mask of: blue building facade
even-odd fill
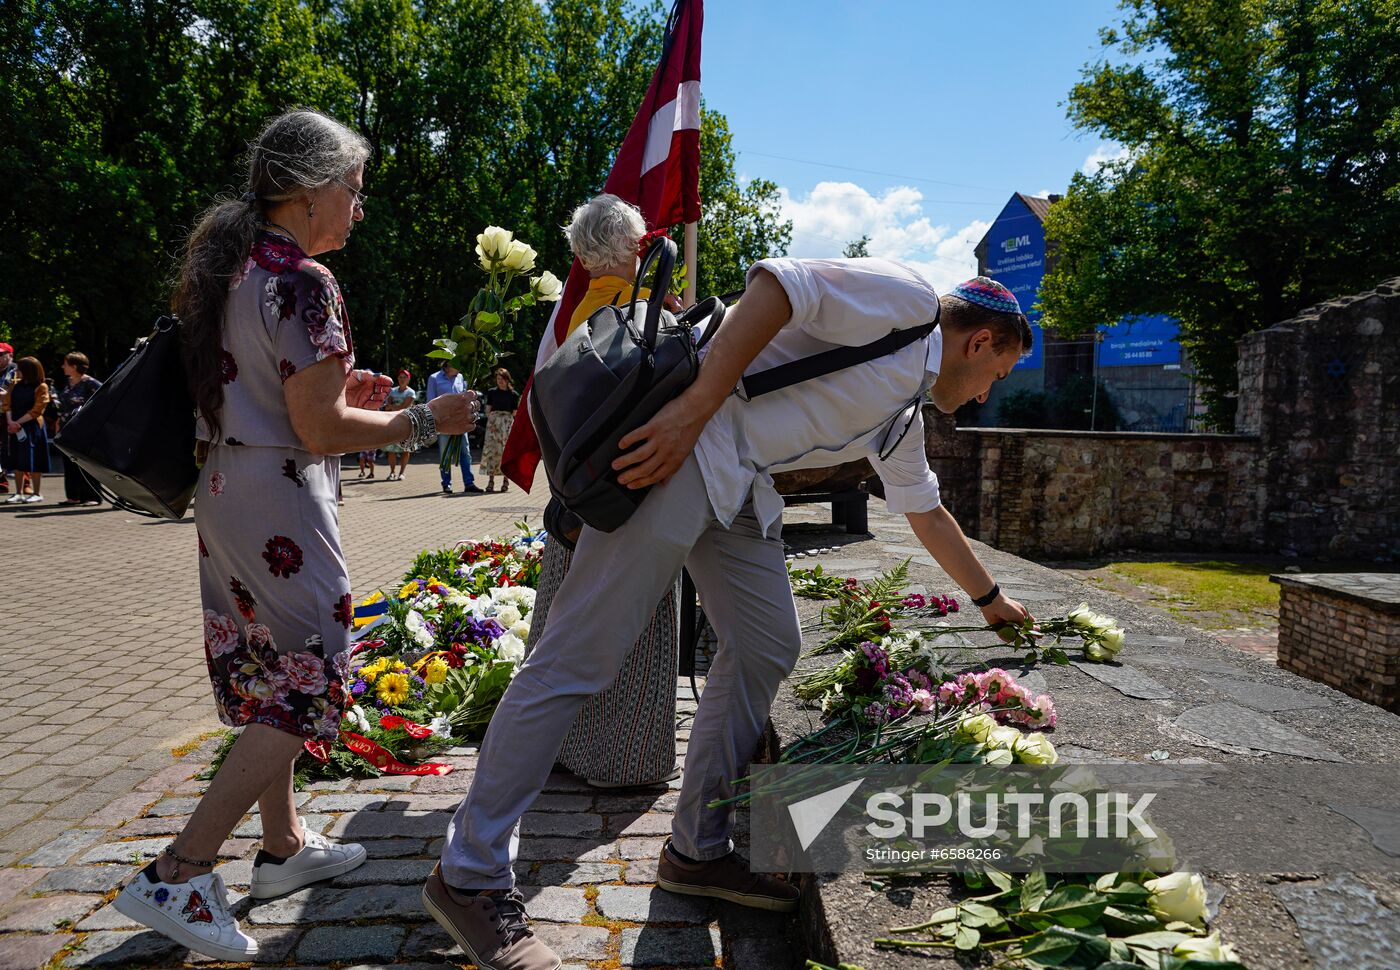
[[[1014,193],[976,248],[979,274],[997,279],[1015,294],[1030,321],[1035,345],[1008,377],[994,388],[987,404],[959,418],[984,426],[998,426],[998,404],[1016,390],[1052,392],[1076,375],[1097,376],[1113,400],[1121,430],[1188,431],[1193,385],[1189,365],[1176,338],[1178,331],[1176,320],[1162,315],[1131,317],[1099,326],[1099,338],[1066,339],[1045,335],[1039,324],[1040,314],[1034,309],[1040,284],[1054,255],[1048,253],[1043,220],[1058,196],[1043,198]]]

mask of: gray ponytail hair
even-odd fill
[[[249,256],[258,226],[268,206],[293,201],[348,175],[362,165],[371,153],[367,140],[326,115],[307,109],[296,109],[272,119],[249,148],[248,188],[240,197],[221,197],[203,213],[189,236],[174,283],[171,307],[182,322],[182,347],[189,389],[212,437],[218,440],[223,396],[219,367],[223,321],[229,286]]]

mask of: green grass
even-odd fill
[[[1132,562],[1112,563],[1108,570],[1135,583],[1161,588],[1165,593],[1159,597],[1171,612],[1179,614],[1222,614],[1210,625],[1219,628],[1239,625],[1231,618],[1254,613],[1277,614],[1280,590],[1267,578],[1279,568],[1268,563],[1246,563],[1210,560],[1197,562]]]

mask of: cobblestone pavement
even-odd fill
[[[196,779],[216,743],[201,736],[217,728],[201,651],[193,522],[154,522],[111,510],[61,510],[45,505],[0,517],[8,545],[44,550],[46,566],[38,581],[5,603],[0,685],[9,714],[0,728],[0,970],[25,970],[50,965],[175,967],[208,963],[123,918],[106,904],[120,884],[182,827],[204,785]],[[561,953],[567,967],[713,967],[725,952],[727,966],[769,969],[793,966],[787,919],[667,894],[654,887],[656,863],[678,788],[600,794],[569,775],[555,775],[524,821],[519,876],[541,936]],[[421,909],[418,890],[440,848],[450,814],[471,783],[475,751],[470,746],[449,752],[456,771],[444,777],[378,779],[315,784],[301,794],[302,818],[318,831],[365,844],[371,857],[363,867],[331,883],[257,905],[240,898],[240,916],[261,943],[263,963],[309,967],[398,964],[423,969],[448,966],[457,950]],[[434,467],[418,464],[407,483],[357,482],[349,464],[341,529],[357,597],[396,580],[419,549],[506,530],[521,517],[539,523],[543,497],[518,494],[440,496]],[[237,898],[245,891],[261,828],[253,814],[225,845],[220,871]],[[679,748],[683,757],[694,705],[688,680],[678,685]]]

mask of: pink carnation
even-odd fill
[[[965,699],[965,687],[963,683],[955,680],[940,684],[937,691],[938,700],[945,705],[958,705],[963,703]]]
[[[934,705],[934,698],[930,691],[926,689],[920,688],[913,691],[911,695],[911,701],[922,712],[926,713],[932,710]]]

